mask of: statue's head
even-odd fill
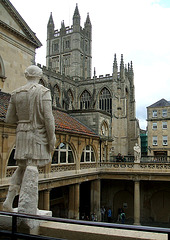
[[[32,65],[28,67],[25,71],[25,76],[27,79],[28,80],[40,79],[42,76],[42,71],[39,67],[35,65]]]

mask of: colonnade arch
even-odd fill
[[[118,191],[115,195],[113,199],[113,207],[114,209],[113,214],[115,219],[117,218],[118,220],[118,210],[121,209],[125,211],[127,216],[129,217],[127,218],[133,218],[134,214],[134,206],[133,195],[127,190],[120,190],[122,191]]]

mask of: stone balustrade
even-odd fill
[[[104,161],[96,163],[97,162],[92,162],[80,163],[80,167],[77,167],[75,163],[65,164],[51,164],[51,167],[47,170],[45,172],[45,167],[40,167],[38,168],[39,172],[40,175],[44,175],[46,173],[51,173],[54,177],[55,173],[63,172],[66,172],[79,170],[79,171],[87,169],[95,170],[99,171],[103,171],[104,170],[110,172],[110,171],[123,172],[125,171],[131,173],[132,171],[135,172],[135,170],[138,174],[141,172],[152,172],[150,171],[165,173],[169,172],[170,168],[170,164],[169,157],[167,157],[165,162],[165,158],[162,158],[162,160],[158,161],[158,159],[156,160],[155,161],[153,157],[146,157],[141,159],[140,163],[136,163],[134,162],[132,157],[125,162],[118,162],[114,161],[106,162]],[[7,178],[11,177],[15,170],[16,170],[17,166],[8,166],[7,169],[6,174],[6,178]]]

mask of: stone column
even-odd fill
[[[92,181],[91,184],[91,213],[95,213],[97,217],[97,221],[101,221],[100,205],[100,201],[101,183],[99,178],[98,180]]]
[[[69,208],[68,217],[72,219],[74,218],[74,185],[70,185],[72,186],[69,186]]]
[[[44,201],[43,206],[44,210],[50,210],[50,189],[48,189],[44,191],[44,200],[43,198]]]
[[[140,225],[140,182],[139,180],[135,180],[134,183],[134,225]]]
[[[38,200],[38,209],[44,209],[44,191],[39,191]]]
[[[75,184],[75,199],[74,214],[74,219],[77,219],[78,221],[79,217],[79,211],[80,197],[80,185],[79,184]]]
[[[71,185],[69,188],[69,214],[68,212],[69,218],[75,219],[79,219],[79,209],[80,195],[79,197],[80,188],[79,184],[74,184],[76,185]]]

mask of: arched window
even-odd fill
[[[16,166],[16,160],[14,159],[15,149],[16,148],[14,148],[11,153],[8,161],[8,166]]]
[[[104,121],[101,126],[101,135],[104,136],[108,136],[109,131],[108,130],[108,124]]]
[[[69,98],[69,101],[73,102],[73,95],[71,90],[69,89],[67,93]]]
[[[92,146],[88,145],[84,148],[84,149],[81,156],[81,162],[95,162],[94,152]]]
[[[73,100],[73,94],[71,90],[69,89],[67,93],[68,94],[69,102],[69,110],[72,110],[73,108],[73,102],[74,98]]]
[[[107,88],[103,88],[100,93],[99,98],[99,107],[100,109],[108,112],[112,114],[112,100],[111,95],[108,89]]]
[[[55,164],[74,163],[74,158],[72,150],[69,144],[65,143],[60,143],[60,145],[56,148],[54,153],[53,156],[52,160],[52,164]]]
[[[81,94],[80,99],[80,109],[88,109],[90,105],[90,104],[91,97],[88,91],[86,90]]]
[[[58,106],[61,104],[59,103],[60,97],[60,91],[58,86],[56,85],[55,84],[53,91],[53,106]]]

